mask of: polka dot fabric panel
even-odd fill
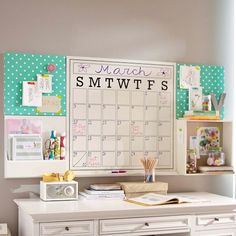
[[[38,115],[47,116],[66,116],[66,60],[65,56],[46,55],[14,53],[10,53],[5,53],[4,56],[4,111],[5,115],[15,115],[34,116]],[[45,93],[44,92],[43,96],[61,96],[61,112],[57,113],[46,112],[42,113],[37,112],[36,107],[32,107],[22,106],[22,81],[37,81],[37,74],[51,74],[53,75],[52,84],[52,88],[53,92],[49,94]],[[52,64],[56,65],[56,69],[54,72],[50,73],[47,70],[48,64]]]
[[[216,98],[219,100],[220,96],[224,91],[224,67],[222,66],[199,65],[193,64],[176,64],[176,81],[177,79],[176,86],[176,118],[182,118],[184,114],[184,112],[188,110],[188,104],[189,94],[187,89],[180,89],[180,67],[181,65],[192,66],[200,66],[201,70],[200,75],[200,81],[201,85],[203,88],[203,94],[206,95],[212,93],[216,94]],[[225,118],[224,117],[224,107],[221,112],[221,119]]]

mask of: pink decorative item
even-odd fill
[[[48,72],[53,72],[57,69],[56,68],[55,64],[48,64],[47,68]]]
[[[18,118],[9,118],[11,119],[6,119],[6,133],[9,134],[40,134],[41,136],[42,130],[42,120],[40,119]]]

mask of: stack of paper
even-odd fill
[[[84,190],[84,192],[80,192],[80,196],[87,199],[91,200],[102,199],[122,199],[122,201],[125,197],[124,191],[122,190],[121,189],[120,185],[116,184],[94,184],[89,186],[89,188]]]
[[[220,118],[219,114],[215,111],[206,111],[200,110],[196,110],[194,111],[185,111],[184,117],[185,119],[194,120],[219,120]]]
[[[121,188],[122,187],[118,184],[91,184],[90,187],[90,189],[97,190],[120,190]]]

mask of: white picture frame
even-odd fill
[[[190,87],[189,90],[189,111],[198,111],[202,110],[202,87]]]

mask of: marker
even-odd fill
[[[50,149],[49,158],[50,160],[54,160],[55,156],[55,149],[54,151],[55,145],[56,131],[52,130],[51,132],[50,141]]]
[[[64,132],[60,138],[60,159],[63,160],[65,159],[65,134]]]
[[[126,173],[128,171],[122,170],[112,170],[111,173]]]

